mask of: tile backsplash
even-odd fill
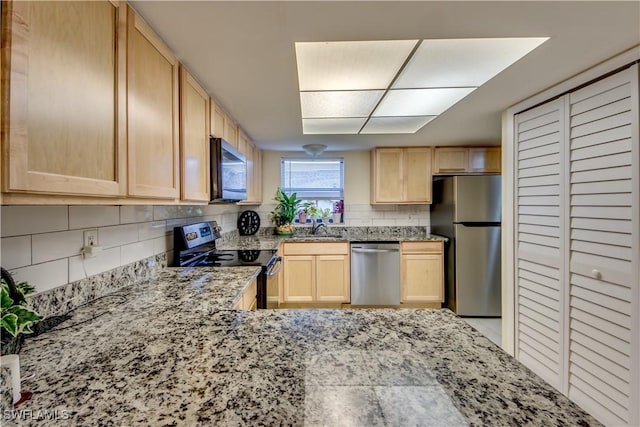
[[[0,211],[0,264],[12,273],[17,281],[27,281],[36,287],[37,292],[42,292],[156,255],[166,253],[171,260],[173,247],[173,227],[199,221],[217,221],[225,233],[236,229],[239,207],[233,204],[217,204],[204,206],[1,206]],[[93,257],[84,259],[80,253],[83,244],[84,230],[98,229],[98,245],[103,247],[103,251]]]
[[[430,205],[385,205],[353,204],[345,203],[344,212],[344,220],[343,225],[348,226],[417,226],[430,227]],[[271,226],[270,217],[270,213],[274,208],[275,204],[264,204],[255,209],[259,215],[262,227]]]

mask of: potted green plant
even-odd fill
[[[24,334],[32,333],[31,326],[42,318],[34,311],[28,308],[27,309],[25,296],[32,293],[36,290],[26,282],[20,282],[15,285],[15,290],[13,296],[8,283],[3,276],[1,280],[0,300],[1,298],[1,313],[0,328],[2,333],[1,346],[1,354],[11,354],[18,353],[24,339]]]
[[[296,193],[293,193],[289,196],[278,187],[274,200],[277,202],[276,206],[271,213],[271,220],[276,227],[276,234],[285,235],[292,235],[295,230],[293,223],[294,223],[295,216],[301,204],[301,200],[297,198]]]
[[[301,209],[298,213],[299,223],[301,224],[305,224],[307,219],[307,212],[303,209]]]
[[[320,215],[321,213],[323,223],[328,224],[326,223],[329,223],[330,208],[320,209]]]
[[[308,202],[304,204],[304,209],[311,221],[315,223],[316,220],[320,213],[320,209],[316,206],[314,202]]]

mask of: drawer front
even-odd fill
[[[243,300],[243,309],[250,309],[251,306],[254,300],[256,300],[257,294],[257,282],[255,278],[244,292],[242,300]]]
[[[414,241],[412,242],[401,242],[401,249],[402,253],[443,253],[443,241]]]
[[[284,246],[283,253],[285,256],[290,255],[338,255],[343,254],[345,255],[349,253],[349,244],[346,242],[324,242],[320,243],[285,243]]]

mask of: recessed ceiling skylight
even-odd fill
[[[423,40],[411,59],[393,84],[393,88],[461,87],[478,87],[499,73],[544,42],[548,38],[489,38],[487,39],[459,39]]]
[[[478,87],[542,44],[549,38],[489,38],[481,39],[405,40],[322,42],[295,43],[304,134],[413,133],[458,102]]]
[[[436,117],[437,116],[416,116],[412,117],[371,117],[360,132],[362,134],[393,134],[414,133]]]
[[[408,56],[419,40],[392,40],[390,41],[352,41],[330,42],[295,43],[300,91],[352,90],[375,89],[387,89]]]
[[[374,108],[378,103],[384,92],[383,90],[373,90],[369,91],[337,91],[315,92],[300,92],[302,117],[307,118],[355,117],[366,117],[370,116]]]
[[[367,119],[368,118],[328,118],[306,119],[302,119],[304,134],[358,134]]]
[[[473,91],[476,88],[440,88],[438,89],[408,89],[390,90],[376,109],[372,116],[409,116],[432,115],[439,115]]]

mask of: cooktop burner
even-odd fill
[[[271,260],[275,252],[274,250],[218,250],[214,249],[209,251],[191,251],[180,256],[179,263],[180,266],[233,266],[254,265],[258,266],[265,265]]]

